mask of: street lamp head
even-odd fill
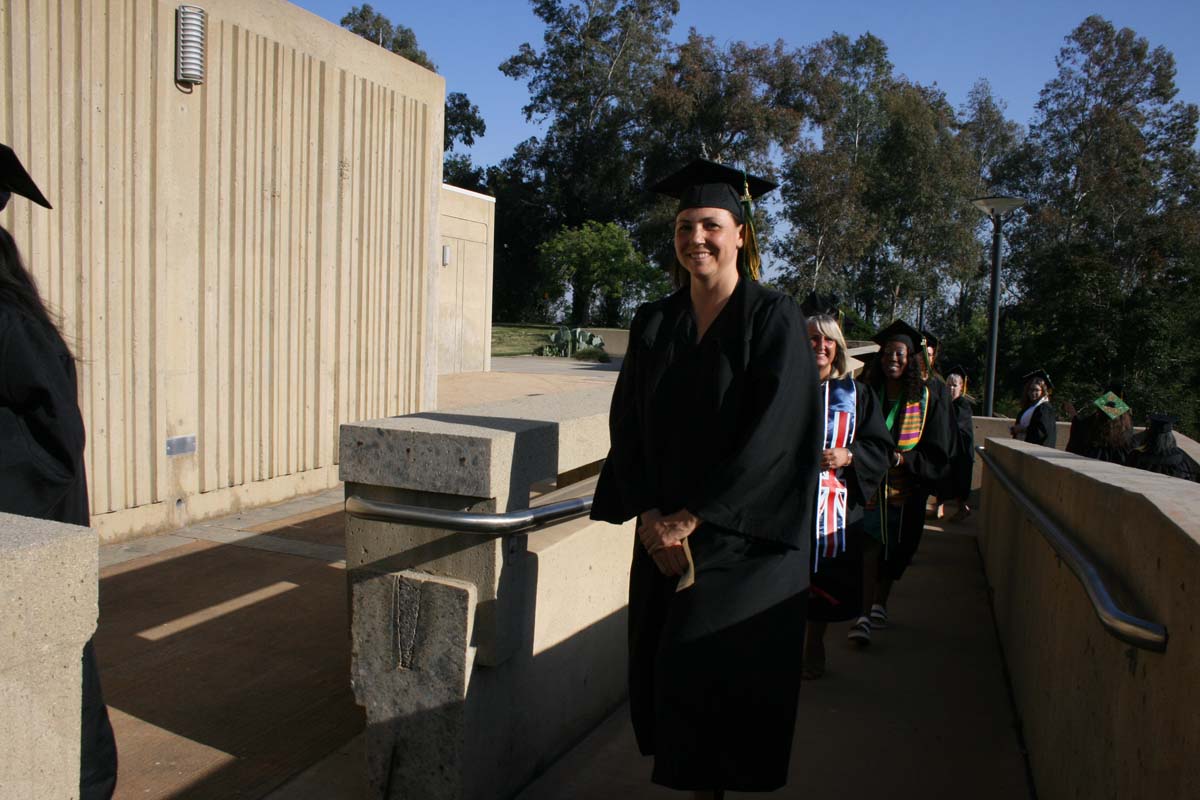
[[[1002,216],[1026,204],[1025,199],[1019,197],[999,196],[988,196],[973,199],[972,203],[981,211],[990,217]]]

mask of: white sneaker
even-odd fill
[[[860,616],[849,631],[847,636],[848,640],[860,646],[866,646],[870,645],[871,639],[871,631],[872,625],[870,620],[865,616]]]

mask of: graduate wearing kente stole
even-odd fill
[[[892,583],[903,575],[919,545],[924,522],[926,500],[946,475],[952,446],[951,412],[944,392],[931,391],[924,342],[920,333],[899,319],[872,337],[881,348],[868,370],[866,382],[878,396],[893,443],[889,470],[878,492],[867,505],[865,524],[868,535],[881,546],[874,595],[863,600],[869,607],[869,620],[860,619],[849,637],[863,644],[869,643],[871,630],[887,626],[887,603]],[[865,569],[874,569],[870,556],[864,560]],[[864,574],[869,596],[871,574]]]

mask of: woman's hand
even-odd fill
[[[684,509],[665,516],[657,509],[650,509],[642,514],[637,531],[638,539],[664,575],[677,576],[683,574],[687,568],[687,559],[681,542],[699,526],[700,519]]]
[[[848,466],[852,463],[853,457],[852,453],[849,448],[831,448],[823,450],[820,459],[820,466],[822,470],[830,470],[839,469]]]

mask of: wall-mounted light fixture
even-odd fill
[[[442,245],[442,266],[446,266],[450,264],[451,258],[451,249],[449,245]]]
[[[205,9],[192,5],[182,5],[176,8],[176,83],[203,84],[205,79],[205,62],[207,15]]]

